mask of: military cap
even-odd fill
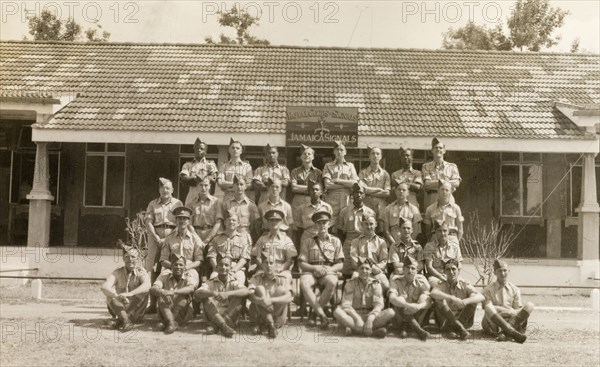
[[[340,146],[344,146],[343,142],[339,140],[333,140],[334,146],[334,148],[336,148]]]
[[[309,149],[312,150],[314,150],[311,147],[304,144],[301,144],[301,151],[304,152],[304,151]]]
[[[331,219],[331,215],[329,212],[325,211],[317,211],[311,216],[311,220],[315,223],[319,222],[320,221],[330,220]]]
[[[436,137],[434,137],[431,142],[431,144],[432,148],[441,143],[441,141]]]
[[[233,182],[234,184],[243,181],[246,183],[246,181],[245,177],[237,174],[235,174],[233,178]]]
[[[411,265],[418,266],[418,261],[415,259],[409,256],[405,256],[403,260],[403,265],[404,267],[411,266]]]
[[[166,178],[160,177],[159,178],[159,184],[162,188],[163,187],[169,184],[173,188],[172,181]]]
[[[123,244],[122,247],[124,252],[123,255],[127,254],[131,256],[136,256],[134,257],[140,258],[141,256],[141,251],[138,249],[132,246],[128,246]]]
[[[365,264],[369,266],[370,268],[372,265],[372,263],[370,259],[365,257],[360,257],[360,256],[358,257],[357,266],[358,268]]]
[[[193,212],[190,208],[182,206],[180,207],[178,207],[173,210],[173,215],[176,217],[182,217],[191,218]]]
[[[206,146],[206,143],[202,142],[199,137],[195,140],[194,145],[194,147],[196,147],[202,144],[205,144]]]
[[[432,232],[434,232],[438,229],[444,226],[448,227],[448,224],[442,219],[438,219],[433,221]]]
[[[307,181],[307,185],[308,187],[312,187],[314,185],[318,183],[318,182],[311,178],[310,177]]]
[[[221,253],[217,253],[217,255],[216,259],[217,263],[221,263],[223,261],[227,261],[231,262],[231,256],[229,254],[223,255]]]
[[[374,147],[369,144],[367,144],[367,149],[369,152],[373,150],[375,147]]]
[[[202,182],[208,179],[209,183],[210,181],[210,176],[208,175],[203,175],[205,176],[198,177],[197,180],[198,183]]]
[[[360,192],[365,193],[365,190],[364,185],[362,182],[358,181],[359,182],[355,182],[352,187],[352,192]]]
[[[393,179],[393,180],[395,184],[395,188],[403,184],[407,186],[408,188],[408,184],[402,180],[400,179],[397,178]]]
[[[439,179],[438,184],[438,188],[441,187],[445,185],[449,185],[451,188],[451,183],[448,181],[443,179]]]
[[[282,221],[284,219],[285,215],[282,211],[275,209],[270,209],[272,210],[268,210],[264,215],[264,219],[267,220],[280,220]]]
[[[493,270],[495,271],[501,268],[508,268],[508,264],[504,261],[499,259],[495,259],[493,265]]]
[[[275,148],[277,150],[279,149],[275,146],[271,146],[268,142],[267,144],[264,148],[264,152],[268,152],[273,148]]]
[[[402,155],[405,151],[406,153],[406,150],[410,150],[409,148],[405,148],[401,146],[399,149],[399,151]]]
[[[231,136],[230,139],[229,145],[231,145],[236,142]]]
[[[169,261],[172,265],[173,264],[181,260],[183,260],[185,264],[185,257],[182,255],[178,253],[174,252],[172,252],[169,257]]]
[[[233,207],[227,210],[227,218],[231,217],[235,217],[239,219],[239,212],[235,209],[237,208]]]

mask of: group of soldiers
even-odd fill
[[[433,161],[423,164],[422,172],[412,168],[412,150],[400,148],[401,169],[391,175],[380,165],[382,150],[369,146],[370,165],[357,173],[353,164],[345,160],[346,148],[341,142],[335,142],[333,160],[320,169],[313,166],[315,150],[302,144],[301,165],[291,171],[278,163],[279,149],[268,144],[265,148],[265,164],[254,171],[248,162],[242,160],[243,144],[232,139],[228,148],[230,159],[218,169],[213,161],[206,159],[208,145],[197,138],[194,147],[195,159],[183,165],[179,180],[190,188],[184,203],[173,197],[173,183],[160,177],[158,198],[150,202],[145,214],[149,248],[143,253],[133,248],[124,249],[124,266],[115,270],[102,286],[112,318],[112,327],[126,331],[142,320],[145,313],[158,313],[164,333],[172,333],[202,310],[208,325],[207,332],[233,337],[242,315],[248,315],[251,333],[276,337],[278,329],[287,323],[289,306],[292,301],[304,308],[306,302],[311,309],[308,324],[327,329],[332,316],[348,335],[385,337],[391,325],[402,338],[411,332],[424,341],[431,335],[426,330],[432,318],[441,331],[461,340],[469,338],[477,306],[481,303],[485,312],[482,326],[485,332],[501,340],[525,341],[525,329],[534,305],[522,302],[519,289],[507,280],[509,270],[506,262],[497,259],[494,264],[495,280],[480,293],[460,275],[462,258],[459,244],[463,233],[463,215],[452,194],[462,181],[457,166],[444,160],[445,145],[435,137],[432,141]],[[223,200],[210,194],[215,184],[223,191]],[[426,213],[421,215],[418,198],[423,193]],[[298,278],[300,294],[294,295],[293,274]],[[337,299],[339,280],[343,282],[341,301]],[[290,205],[286,200],[288,185],[293,197]],[[256,202],[245,194],[250,190],[254,190]]]

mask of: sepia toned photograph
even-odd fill
[[[194,1],[174,0],[32,1],[0,0],[0,366],[599,366],[600,343],[600,2],[593,0],[511,0],[479,1],[423,0]]]

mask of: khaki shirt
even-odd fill
[[[139,287],[144,283],[150,283],[150,277],[144,268],[137,266],[130,272],[128,274],[126,267],[122,266],[113,271],[112,274],[115,279],[114,283],[111,288],[113,290],[118,294],[129,292]]]
[[[186,228],[183,236],[179,235],[177,230],[174,231],[165,238],[165,241],[161,251],[160,261],[168,261],[171,253],[177,253],[183,256],[187,262],[203,261],[203,250],[205,245],[199,237],[195,234],[190,233]]]
[[[257,168],[254,174],[253,180],[255,180],[263,182],[263,178],[270,178],[273,180],[278,179],[282,181],[285,180],[290,180],[290,173],[287,167],[283,166],[278,163],[272,165],[266,164]]]
[[[416,274],[413,281],[409,282],[404,275],[393,275],[390,282],[390,287],[388,292],[388,296],[394,295],[405,299],[407,303],[417,303],[422,294],[430,295],[430,285],[426,278],[420,274]]]
[[[246,183],[248,187],[251,185],[253,178],[253,173],[252,168],[248,162],[242,161],[236,162],[231,160],[223,163],[220,168],[218,176],[218,180],[232,182],[235,175],[241,176],[245,178]],[[233,188],[226,191],[230,196],[233,192]]]
[[[267,228],[267,221],[264,217],[264,214],[270,210],[275,209],[282,211],[284,213],[283,224],[290,226],[290,225],[294,224],[291,205],[285,201],[280,199],[278,203],[273,203],[268,199],[258,205],[258,209],[260,217],[263,218],[263,228]]]
[[[423,185],[422,173],[419,171],[412,168],[409,170],[405,169],[401,169],[393,173],[391,177],[392,180],[399,180],[403,183],[411,184],[414,183]]]
[[[229,256],[235,264],[242,259],[250,260],[250,253],[251,239],[248,233],[240,233],[235,230],[229,238],[226,233],[222,232],[216,235],[210,243],[208,249],[207,258],[217,258],[218,253],[222,256]]]
[[[407,256],[415,260],[421,264],[424,259],[423,249],[421,245],[416,241],[411,239],[409,243],[405,243],[401,240],[391,245],[389,249],[389,263],[400,263],[403,267],[402,263],[405,257]]]
[[[295,168],[291,171],[290,180],[291,183],[299,185],[308,185],[308,180],[310,179],[318,183],[321,183],[322,177],[322,171],[319,169],[312,166],[307,170],[304,169],[304,166],[300,166]],[[305,194],[308,195],[308,192]]]
[[[301,212],[302,221],[299,226],[306,231],[311,228],[315,225],[311,218],[314,213],[320,211],[326,211],[330,214],[332,214],[332,209],[331,205],[321,200],[320,203],[313,205],[311,202],[302,207]]]
[[[422,175],[424,182],[430,180],[434,181],[438,181],[441,179],[452,182],[461,181],[458,168],[456,164],[444,161],[440,165],[436,165],[436,161],[433,161],[422,164]],[[430,191],[437,191],[438,188],[429,190]]]
[[[352,262],[353,269],[357,269],[359,260],[363,262],[368,259],[372,261],[375,265],[383,271],[385,271],[388,258],[388,253],[387,244],[384,239],[375,234],[370,238],[363,234],[351,241],[350,248],[350,255]]]
[[[340,210],[341,211],[337,219],[337,228],[345,232],[347,237],[354,238],[358,236],[362,233],[362,221],[365,216],[369,216],[376,217],[375,211],[365,205],[359,208],[356,208],[353,203]]]
[[[483,294],[487,301],[491,301],[494,306],[501,306],[510,309],[518,309],[523,307],[520,291],[518,287],[508,281],[504,287],[497,280],[484,287]]]
[[[259,272],[252,277],[249,281],[248,289],[255,289],[259,286],[263,286],[270,297],[275,291],[277,287],[284,287],[291,292],[292,288],[289,277],[283,275],[275,274],[270,280],[263,272]]]
[[[293,242],[286,234],[280,231],[274,237],[270,237],[270,233],[266,233],[259,238],[251,251],[252,256],[259,258],[263,252],[267,252],[270,258],[277,264],[281,265],[297,256],[298,254]],[[279,271],[283,269],[278,269]]]
[[[194,226],[208,227],[212,227],[216,224],[218,219],[221,215],[220,210],[221,212],[222,205],[219,199],[209,194],[206,199],[201,199],[198,196],[192,201],[191,208],[193,212],[193,217],[192,222]]]
[[[151,219],[153,225],[157,226],[165,224],[175,226],[176,222],[175,216],[173,215],[173,211],[175,208],[183,206],[183,203],[179,200],[172,197],[167,203],[163,204],[160,198],[155,199],[150,202],[145,212],[144,221]]]
[[[345,161],[341,163],[337,163],[335,160],[325,164],[322,175],[323,179],[329,179],[331,180],[336,179],[340,179],[356,181],[358,180],[358,176],[355,167],[352,163]],[[340,190],[346,190],[350,191],[349,187]],[[335,189],[334,191],[339,189]]]
[[[346,282],[342,298],[341,305],[342,309],[352,308],[356,310],[371,311],[370,313],[377,315],[383,309],[384,305],[383,293],[381,285],[378,280],[371,278],[368,279],[366,284],[364,286],[359,278],[355,278]]]
[[[183,164],[180,174],[183,174],[187,176],[196,176],[200,177],[211,176],[213,180],[217,178],[218,170],[216,165],[213,160],[208,160],[204,157],[198,161],[194,159],[194,160]]]
[[[450,259],[454,259],[458,261],[458,262],[462,262],[462,257],[460,247],[456,244],[449,241],[444,247],[440,247],[438,242],[437,237],[434,236],[426,245],[423,254],[424,260],[432,259],[432,266],[437,270],[443,274],[444,268],[444,263]]]
[[[459,222],[463,222],[464,218],[462,215],[460,207],[456,204],[452,203],[445,204],[440,206],[437,202],[428,207],[425,214],[424,223],[430,225],[436,220],[441,219],[445,221],[448,225],[450,231],[456,232],[459,228],[457,226]]]
[[[234,198],[230,198],[225,200],[222,205],[222,209],[220,214],[218,217],[223,220],[228,217],[229,210],[233,209],[237,213],[239,217],[240,227],[249,227],[256,219],[261,218],[257,207],[253,201],[248,198],[249,197],[244,196],[239,202]]]
[[[387,206],[384,210],[379,219],[388,225],[391,230],[395,226],[399,227],[400,225],[399,219],[402,218],[405,220],[411,221],[413,225],[413,231],[416,231],[422,219],[421,215],[418,208],[414,205],[408,202],[408,201],[400,205],[397,200]]]
[[[164,270],[159,276],[155,282],[153,286],[157,286],[161,289],[169,291],[184,288],[188,286],[193,285],[194,289],[198,287],[199,283],[199,277],[197,271],[185,271],[182,275],[181,279],[178,282],[174,277],[171,270]]]
[[[359,179],[365,182],[368,187],[381,188],[379,189],[390,190],[391,186],[391,181],[389,173],[387,171],[380,167],[373,169],[369,166],[361,170],[359,174]]]
[[[245,287],[241,284],[240,284],[236,278],[232,275],[228,274],[226,281],[222,283],[217,274],[201,285],[200,289],[201,289],[213,292],[227,292],[237,290]],[[229,305],[229,297],[226,300],[220,301],[213,299],[216,303],[220,313],[224,311]]]
[[[442,280],[436,279],[436,282],[432,286],[446,294],[454,296],[460,299],[465,299],[470,297],[473,293],[478,293],[474,287],[467,281],[459,277],[457,283],[454,285],[450,285],[447,280]],[[454,303],[449,303],[450,308],[454,313],[460,310]]]
[[[298,260],[308,262],[309,264],[332,265],[344,260],[344,255],[341,242],[337,237],[328,234],[324,240],[318,239],[318,236],[306,237],[302,242],[299,257],[298,255]],[[317,241],[319,241],[322,251],[320,250]],[[325,258],[322,253],[322,252],[325,254]]]

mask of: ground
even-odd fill
[[[400,339],[391,334],[384,340],[342,336],[334,326],[328,333],[307,328],[296,319],[282,331],[275,341],[242,333],[232,340],[204,333],[205,323],[199,318],[173,335],[165,335],[158,330],[155,316],[149,317],[146,323],[127,333],[114,332],[105,326],[108,314],[96,284],[70,286],[56,285],[45,287],[45,295],[63,298],[59,300],[28,301],[29,287],[2,289],[0,297],[1,333],[0,366],[79,365],[124,365],[128,366],[171,365],[253,365],[344,365],[348,366],[393,365],[397,366],[430,365],[535,365],[553,366],[582,365],[597,366],[600,358],[599,314],[590,309],[568,308],[587,306],[585,296],[529,296],[534,303],[566,308],[537,309],[531,318],[527,341],[524,345],[508,342],[499,342],[483,337],[479,325],[474,326],[473,339],[463,342],[445,339],[438,335],[424,343],[415,339]],[[475,319],[481,320],[481,310]],[[70,296],[65,298],[65,288]]]

